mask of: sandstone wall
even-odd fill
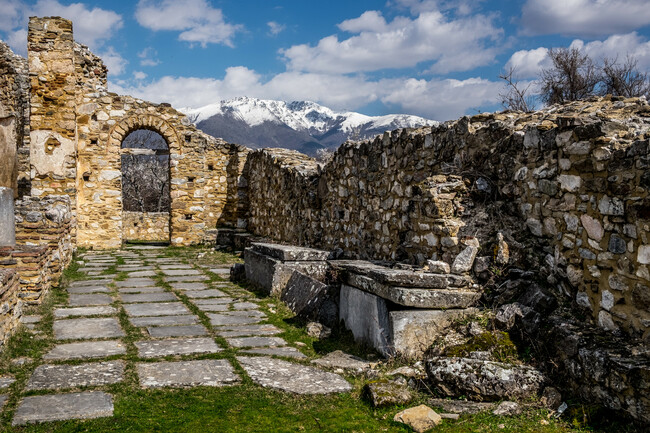
[[[126,241],[136,240],[151,241],[159,241],[168,242],[170,238],[169,227],[169,218],[170,216],[168,212],[130,212],[124,211],[122,215],[123,231],[124,229],[123,238]]]
[[[13,53],[8,45],[0,41],[0,186],[12,188],[16,196],[24,194],[24,184],[29,177],[28,153],[25,149],[26,133],[28,136],[29,118],[29,84],[27,78],[27,60]],[[19,192],[19,182],[21,187]]]
[[[60,277],[66,266],[71,262],[75,247],[72,234],[75,224],[69,196],[50,196],[39,198],[26,196],[15,203],[16,217],[16,242],[18,246],[48,246],[47,254],[48,278],[53,286],[58,286]]]
[[[307,157],[294,152],[269,149],[251,153],[245,173],[249,184],[249,229],[256,234],[285,242],[330,249],[340,248],[352,257],[408,261],[419,264],[431,256],[450,261],[462,242],[477,235],[482,245],[494,244],[494,230],[482,232],[474,220],[489,218],[484,224],[497,229],[507,223],[528,228],[529,234],[547,246],[545,263],[552,273],[550,281],[589,312],[601,327],[614,331],[620,328],[639,336],[650,338],[650,275],[647,267],[650,261],[648,176],[650,107],[644,99],[616,100],[605,98],[551,108],[528,115],[510,113],[484,114],[426,129],[393,131],[371,141],[342,144],[330,162],[322,167]],[[504,215],[477,215],[478,202],[499,195]],[[505,220],[510,212],[520,217],[515,224]]]
[[[40,303],[42,298],[49,290],[51,286],[51,276],[49,272],[48,254],[49,250],[48,246],[21,246],[17,245],[16,247],[0,247],[0,270],[6,269],[15,270],[19,277],[20,289],[18,296],[25,304],[36,305]]]

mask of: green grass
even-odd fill
[[[44,361],[40,358],[54,343],[52,332],[52,306],[66,301],[66,290],[53,289],[40,307],[30,309],[30,314],[43,314],[43,321],[37,326],[38,336],[23,327],[12,337],[0,354],[0,374],[12,374],[17,379],[8,392],[9,398],[0,416],[0,431],[15,432],[409,432],[410,428],[392,421],[394,414],[407,407],[400,406],[375,409],[364,399],[362,389],[368,380],[358,376],[346,376],[354,388],[349,394],[321,396],[298,396],[263,388],[254,384],[237,363],[234,348],[199,356],[167,357],[166,360],[223,358],[228,360],[242,379],[239,385],[224,387],[198,387],[185,389],[146,390],[139,388],[135,363],[152,361],[139,359],[133,342],[148,338],[139,328],[133,327],[121,308],[118,318],[127,335],[122,340],[127,347],[127,354],[108,359],[124,359],[127,363],[124,382],[114,385],[91,388],[111,393],[114,397],[115,411],[113,417],[82,421],[56,422],[13,428],[10,424],[14,412],[23,396],[42,394],[50,392],[24,392],[24,387],[33,370]],[[263,296],[242,285],[219,288],[233,297],[248,298],[257,302],[268,317],[267,321],[282,329],[280,336],[290,343],[302,343],[299,349],[309,357],[303,363],[337,349],[370,359],[379,359],[372,349],[355,344],[351,334],[340,328],[335,328],[330,338],[320,341],[307,335],[304,322],[294,319],[292,312],[277,299]],[[549,419],[546,411],[531,407],[519,416],[511,418],[496,417],[488,412],[475,415],[463,415],[458,421],[446,420],[432,431],[453,433],[468,432],[597,432],[634,431],[610,425],[599,429],[571,422],[579,417],[579,411],[563,420]],[[168,248],[165,254],[195,265],[198,256],[207,250],[199,248]],[[178,291],[174,291],[201,320],[204,325],[209,325],[209,319]],[[85,276],[74,263],[64,274],[65,281],[77,280]],[[33,363],[20,366],[11,363],[17,356],[27,356],[34,359]],[[427,403],[428,394],[415,392],[415,400],[408,407]],[[223,253],[211,256],[220,262],[234,262],[236,257]],[[211,336],[221,347],[226,342],[212,331]],[[383,371],[397,367],[396,362],[389,362],[379,369]],[[172,289],[159,275],[155,278],[161,287]],[[212,274],[211,282],[225,280]],[[126,278],[126,273],[115,273],[119,279]],[[113,295],[118,294],[112,285]],[[86,362],[74,361],[66,364]]]

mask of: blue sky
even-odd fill
[[[577,46],[597,60],[606,57],[624,59],[627,54],[635,56],[642,71],[650,70],[650,6],[647,0],[528,0],[522,1],[368,0],[319,2],[304,0],[154,0],[69,2],[62,0],[0,0],[0,38],[10,44],[16,52],[25,56],[27,17],[57,15],[73,20],[76,40],[89,46],[109,65],[109,90],[132,95],[156,102],[169,102],[176,107],[197,107],[238,96],[286,100],[313,100],[334,109],[358,111],[367,114],[408,113],[439,120],[500,109],[502,86],[497,74],[513,65],[520,80],[533,80],[541,68],[548,64],[547,48]]]

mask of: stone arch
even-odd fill
[[[159,133],[167,142],[170,154],[173,153],[181,154],[181,144],[176,131],[168,122],[161,117],[149,114],[137,114],[124,118],[112,127],[109,134],[109,146],[114,146],[121,150],[121,143],[130,133],[138,129],[147,129]]]

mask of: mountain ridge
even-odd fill
[[[412,128],[435,125],[439,122],[412,115],[400,114],[393,114],[381,116],[370,116],[350,111],[336,111],[311,101],[294,101],[290,102],[243,97],[237,97],[195,109],[187,108],[181,110],[194,120],[198,128],[211,135],[236,143],[255,148],[272,147],[282,147],[313,155],[320,149],[333,149],[349,139],[357,140],[371,138],[386,131],[402,128]]]

